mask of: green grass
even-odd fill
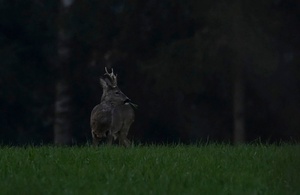
[[[247,145],[235,147],[227,145],[219,145],[213,144],[205,146],[148,146],[129,148],[103,146],[98,148],[88,147],[52,147],[48,146],[38,147],[1,147],[0,152],[0,194],[122,194],[224,194],[300,194],[300,145],[267,146],[261,145]]]

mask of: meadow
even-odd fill
[[[208,144],[203,146],[191,145],[175,145],[163,146],[153,145],[128,148],[113,146],[102,146],[95,148],[90,146],[74,147],[61,147],[45,146],[35,147],[31,146],[25,147],[14,147],[2,146],[0,150],[0,194],[131,194],[262,194],[300,194],[300,145],[264,145],[260,144],[233,146],[222,144]]]

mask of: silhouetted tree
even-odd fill
[[[72,6],[74,0],[61,0],[60,2],[58,20],[58,30],[57,49],[58,53],[57,70],[57,77],[55,90],[56,90],[55,110],[54,113],[55,117],[54,122],[54,144],[59,145],[70,144],[72,140],[72,117],[73,113],[72,106],[72,82],[71,77],[70,60],[71,56],[72,58],[70,45],[71,37],[71,33],[68,28],[68,23],[70,7]]]

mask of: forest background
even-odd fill
[[[0,0],[0,143],[5,144],[21,145],[26,144],[83,144],[91,140],[89,121],[91,109],[99,103],[102,91],[98,78],[104,74],[104,67],[113,68],[118,75],[119,88],[139,106],[136,112],[136,119],[130,131],[129,138],[137,142],[146,143],[171,143],[175,142],[192,143],[203,140],[237,143],[251,142],[258,139],[263,142],[300,141],[300,35],[300,2],[296,0],[220,0],[163,0],[101,0],[55,0],[51,1],[35,0]]]

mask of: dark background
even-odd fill
[[[147,143],[190,143],[207,140],[233,143],[250,142],[257,140],[270,143],[282,141],[298,142],[300,138],[300,9],[300,1],[296,0],[188,0],[101,0],[64,0],[59,1],[27,0],[0,0],[0,143],[13,145],[34,144],[83,144],[91,140],[89,122],[90,113],[93,107],[99,103],[102,91],[98,78],[104,74],[104,66],[113,67],[118,76],[118,83],[123,92],[140,106],[136,112],[136,120],[131,129],[129,137],[136,142]]]

